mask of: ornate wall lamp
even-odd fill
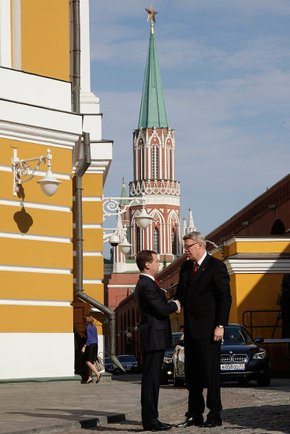
[[[107,230],[113,231],[112,233],[104,235],[104,241],[108,241],[113,246],[118,246],[122,253],[127,254],[131,251],[131,245],[127,239],[126,234],[126,226],[123,226],[122,222],[121,215],[127,211],[127,209],[133,205],[137,205],[141,204],[142,208],[139,212],[135,217],[136,223],[141,229],[146,229],[152,221],[153,218],[148,214],[144,208],[144,204],[145,200],[143,197],[139,198],[125,197],[111,197],[107,198],[103,198],[103,212],[104,218],[112,216],[117,216],[117,229],[108,229],[104,228],[105,232]],[[125,205],[121,207],[121,201],[130,201]]]
[[[51,166],[52,155],[49,148],[47,151],[47,155],[33,158],[25,159],[19,159],[17,155],[17,149],[14,149],[12,161],[13,185],[13,196],[17,196],[21,185],[26,182],[30,181],[35,175],[37,171],[42,163],[46,164],[47,168],[47,172],[44,178],[43,178],[36,182],[39,183],[44,194],[51,196],[57,191],[58,186],[61,182],[52,175]],[[35,163],[35,166],[32,168],[30,163]]]

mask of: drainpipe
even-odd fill
[[[123,371],[126,372],[116,356],[116,342],[115,338],[116,334],[115,319],[115,312],[110,309],[85,293],[83,287],[83,236],[82,213],[82,177],[90,165],[91,164],[90,149],[90,137],[89,133],[83,133],[83,137],[84,159],[82,164],[77,170],[74,178],[75,212],[75,247],[76,255],[75,262],[76,284],[76,293],[77,297],[97,308],[107,316],[109,321],[109,355],[114,364]]]
[[[72,70],[71,74],[72,88],[72,110],[77,113],[80,113],[80,0],[71,0],[71,13],[73,30],[72,41]]]
[[[84,152],[84,159],[81,166],[77,169],[74,178],[74,191],[75,201],[74,208],[75,232],[75,246],[76,256],[75,260],[76,290],[76,296],[86,302],[97,308],[107,316],[109,321],[109,355],[114,364],[124,372],[125,370],[116,356],[116,329],[115,312],[110,309],[85,293],[83,289],[83,238],[82,215],[82,177],[91,164],[90,145],[90,135],[84,131],[81,144]],[[72,110],[77,113],[80,113],[80,0],[71,0],[73,28],[73,50],[72,93]]]

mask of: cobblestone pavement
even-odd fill
[[[103,378],[99,384],[82,385],[78,379],[67,381],[45,381],[39,382],[5,383],[0,384],[0,434],[35,434],[42,433],[91,434],[95,432],[112,433],[131,433],[144,432],[140,420],[140,376],[121,375],[112,378]],[[196,427],[182,428],[173,427],[169,432],[173,434],[178,433],[221,434],[290,434],[290,379],[273,379],[270,387],[257,387],[254,383],[246,387],[231,385],[222,388],[222,393],[224,409],[222,413],[223,423],[221,427],[209,429]],[[177,388],[170,384],[161,386],[159,404],[160,420],[175,425],[183,421],[187,400],[187,390],[183,388]]]
[[[183,388],[181,396],[176,394],[177,389],[170,385],[164,386],[161,391],[160,402],[160,420],[165,422],[172,423],[173,427],[168,433],[186,433],[190,432],[194,433],[227,434],[264,434],[268,433],[277,434],[290,434],[290,383],[289,379],[273,379],[270,387],[262,388],[258,388],[254,383],[246,387],[238,387],[234,385],[226,386],[222,388],[223,406],[224,408],[222,414],[223,426],[209,429],[196,427],[179,428],[174,425],[184,420],[184,412],[186,411],[187,391]],[[127,414],[125,421],[117,423],[103,424],[94,428],[70,431],[66,434],[81,434],[92,433],[93,431],[102,432],[109,434],[119,432],[124,433],[144,432],[140,423],[140,413],[139,402],[136,402],[136,409]]]

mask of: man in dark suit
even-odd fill
[[[159,421],[158,416],[158,400],[161,377],[161,373],[162,365],[165,349],[171,346],[171,340],[172,336],[169,315],[174,312],[180,313],[180,304],[178,300],[167,301],[164,290],[161,289],[154,276],[159,272],[159,261],[156,252],[148,250],[143,250],[137,254],[136,261],[138,267],[141,273],[134,292],[139,310],[140,318],[139,330],[140,338],[140,346],[142,353],[142,366],[143,370],[141,392],[142,422],[144,430],[158,431],[162,431],[170,429],[171,425]]]
[[[231,303],[231,298],[228,272],[224,263],[208,254],[206,250],[206,242],[204,236],[198,232],[194,231],[183,236],[184,247],[188,260],[183,263],[180,272],[180,277],[175,297],[182,303],[184,314],[185,375],[186,384],[189,392],[188,401],[188,409],[185,422],[179,425],[185,427],[193,425],[208,427],[221,426],[222,422],[220,414],[222,407],[220,393],[220,348],[224,333],[224,327],[228,321]],[[203,393],[203,387],[207,388],[206,406],[210,410],[204,423],[203,415],[205,408]]]

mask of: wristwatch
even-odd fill
[[[225,327],[222,325],[217,325],[218,328],[223,329]]]

